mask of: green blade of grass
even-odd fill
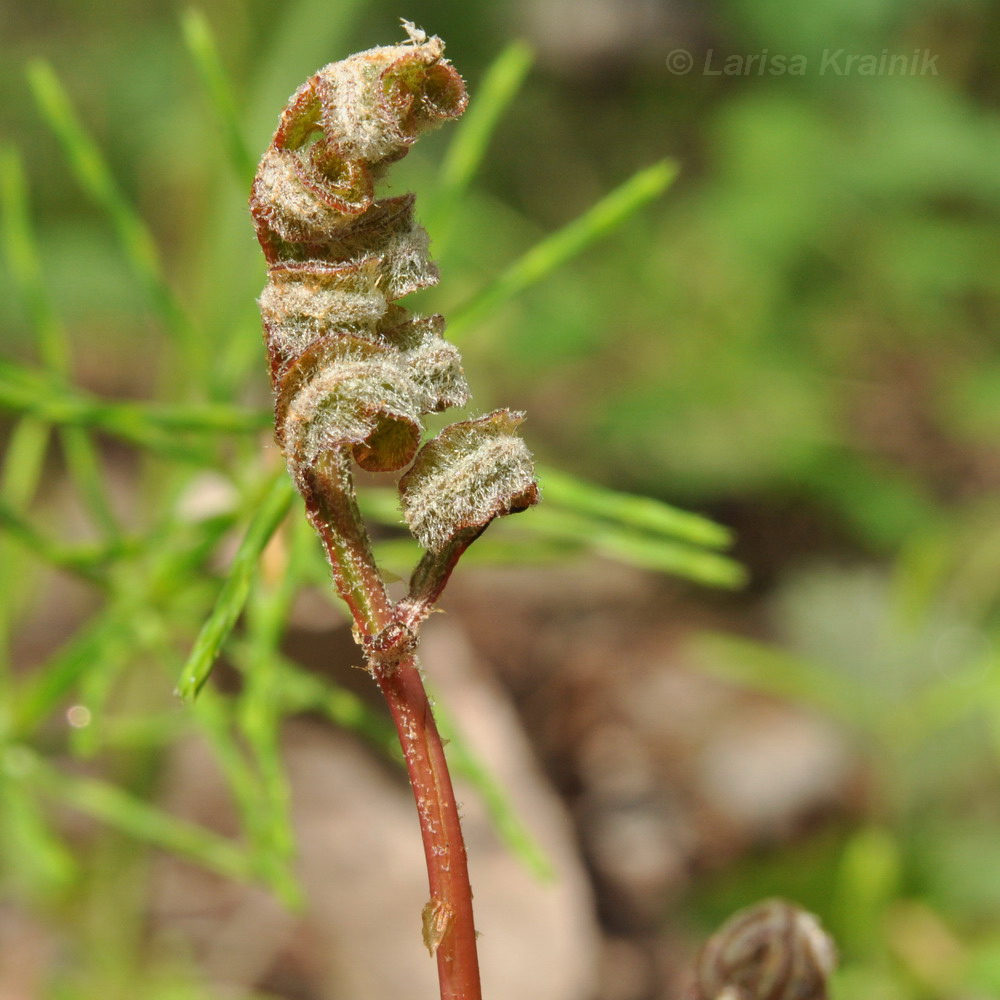
[[[151,558],[131,567],[131,572],[116,577],[114,597],[100,612],[27,679],[14,707],[15,732],[23,738],[32,732],[74,687],[84,673],[95,666],[112,665],[140,642],[142,620],[151,607],[164,616],[171,597],[176,600],[185,591],[188,575],[204,561],[233,523],[233,512],[209,518],[197,524],[173,523],[149,538]]]
[[[49,435],[48,425],[29,417],[23,417],[15,425],[8,439],[0,477],[0,497],[7,509],[16,515],[25,510],[35,495],[42,472]],[[17,558],[19,554],[6,538],[0,537],[0,566],[5,567],[0,577],[0,740],[10,726],[11,643],[14,627],[25,591],[25,580]]]
[[[6,870],[20,882],[27,883],[37,896],[50,897],[58,894],[70,887],[77,873],[77,865],[68,848],[51,829],[32,789],[23,782],[12,780],[4,773],[0,778],[0,802],[4,819],[1,833],[6,863]]]
[[[280,653],[274,658],[281,668],[280,694],[283,713],[290,714],[311,711],[318,712],[335,724],[359,735],[382,752],[391,756],[397,756],[398,742],[396,732],[390,720],[372,709],[359,696],[331,682],[309,673]]]
[[[461,194],[467,187],[483,159],[491,137],[501,116],[520,88],[533,62],[533,53],[529,45],[521,41],[513,41],[507,45],[486,70],[482,82],[468,111],[459,123],[442,164],[440,176],[440,192],[447,194]]]
[[[45,454],[49,439],[49,431],[45,423],[26,415],[18,421],[7,442],[2,472],[0,476],[0,492],[11,509],[17,511],[23,510],[34,497],[42,471]]]
[[[272,888],[287,906],[297,909],[302,903],[302,893],[287,864],[288,857],[275,852],[271,838],[270,817],[262,807],[262,794],[265,790],[236,740],[231,701],[209,689],[202,694],[193,707],[194,717],[211,744],[237,806],[241,820],[241,826],[249,840],[251,861],[256,874]]]
[[[21,159],[13,149],[0,150],[0,208],[3,220],[3,238],[5,253],[16,286],[30,318],[43,364],[58,375],[67,376],[70,370],[71,354],[68,335],[53,306],[45,280],[31,219],[27,183]],[[78,487],[94,520],[111,536],[117,536],[120,530],[105,487],[96,450],[89,436],[77,428],[64,428],[59,435],[71,477]]]
[[[112,505],[106,485],[106,478],[94,442],[87,431],[80,427],[63,427],[58,435],[70,477],[76,486],[86,507],[94,521],[104,532],[112,545],[121,542],[121,527]]]
[[[543,505],[526,514],[518,525],[519,530],[541,535],[549,539],[562,539],[604,556],[639,567],[672,574],[704,585],[734,589],[746,583],[746,572],[740,564],[720,554],[640,532],[579,513],[549,508]]]
[[[76,632],[72,640],[46,661],[27,683],[15,706],[15,733],[25,738],[74,687],[87,671],[97,664],[103,669],[116,669],[124,657],[131,641],[130,633],[123,627],[123,616],[113,604],[106,613]]]
[[[294,856],[295,839],[290,816],[291,793],[280,753],[280,728],[282,719],[281,676],[277,655],[295,597],[301,583],[302,571],[313,542],[312,528],[304,518],[296,518],[289,529],[285,563],[271,580],[260,579],[247,606],[247,642],[238,650],[237,662],[244,675],[244,685],[236,705],[236,720],[256,763],[261,792],[253,804],[256,827],[260,835],[260,851],[274,857],[284,869]],[[290,873],[285,881],[285,897],[293,882]]]
[[[54,541],[34,527],[29,521],[4,501],[0,499],[0,529],[39,559],[58,569],[71,573],[90,582],[105,585],[106,579],[102,567],[127,551],[127,545],[118,542],[108,545],[78,546],[66,546]]]
[[[13,148],[0,150],[0,209],[2,213],[4,252],[14,281],[23,300],[38,341],[38,347],[43,363],[54,371],[65,373],[69,365],[69,349],[65,331],[57,316],[48,293],[31,221],[26,177],[21,158]]]
[[[253,433],[271,426],[274,417],[264,411],[247,410],[222,404],[175,404],[171,405],[99,399],[36,370],[0,358],[0,406],[52,424],[94,428],[174,458],[206,464],[214,461],[213,452],[177,440],[177,432],[205,435],[224,433]]]
[[[235,624],[246,602],[261,553],[289,510],[295,494],[283,468],[273,477],[251,520],[231,566],[213,611],[203,626],[178,681],[178,693],[185,699],[193,699],[205,683],[222,646]]]
[[[539,471],[545,505],[516,520],[518,531],[556,543],[567,543],[574,548],[585,548],[636,566],[672,573],[711,586],[736,587],[745,583],[746,573],[736,561],[716,553],[701,551],[701,547],[721,548],[731,541],[728,530],[701,516],[689,513],[652,499],[620,493],[585,482],[547,467]],[[396,490],[366,490],[360,500],[365,515],[388,526],[399,527],[401,523]],[[380,551],[397,566],[413,545],[407,540],[380,543]],[[489,533],[472,548],[467,556],[475,558],[477,550],[489,543]]]
[[[183,353],[189,382],[192,370],[200,372],[204,344],[178,302],[165,277],[158,249],[145,223],[122,192],[98,147],[80,121],[66,92],[51,66],[43,60],[33,60],[28,67],[29,84],[40,113],[57,138],[81,187],[108,215],[127,259],[151,302]]]
[[[27,415],[49,424],[97,427],[142,447],[154,448],[158,442],[176,456],[180,455],[174,448],[176,442],[171,439],[161,439],[161,429],[153,425],[144,413],[141,404],[117,404],[98,401],[56,379],[0,358],[0,407]]]
[[[501,786],[468,745],[439,698],[434,697],[434,713],[446,743],[449,762],[456,775],[468,781],[480,798],[496,831],[511,852],[539,880],[547,882],[555,879],[555,872],[550,860],[523,822]]]
[[[337,725],[357,733],[382,752],[396,760],[402,761],[397,735],[389,719],[375,711],[356,695],[326,680],[310,674],[279,654],[275,661],[281,664],[280,691],[285,712],[318,711]],[[439,698],[435,710],[449,741],[448,755],[454,774],[467,780],[482,800],[495,829],[513,855],[541,880],[553,877],[551,865],[544,852],[521,821],[504,792],[445,717]]]
[[[244,137],[238,103],[220,56],[216,39],[208,20],[200,9],[188,8],[181,16],[183,37],[203,88],[223,134],[231,166],[239,180],[249,188],[255,174],[256,164]]]
[[[866,714],[864,700],[856,687],[828,669],[787,652],[745,638],[704,631],[691,642],[690,649],[699,668],[723,680],[765,693],[814,707],[833,716],[855,728]]]
[[[709,548],[726,548],[732,543],[732,536],[729,530],[705,517],[676,508],[652,498],[623,493],[576,478],[551,467],[546,466],[539,469],[539,479],[546,502],[577,513],[596,516],[627,526]]]
[[[439,184],[424,212],[428,228],[433,232],[436,254],[441,256],[450,231],[452,220],[464,194],[483,160],[500,118],[520,88],[533,62],[533,52],[525,42],[515,41],[506,46],[487,69],[467,111],[457,125],[439,172]]]
[[[18,745],[6,748],[0,755],[0,765],[6,776],[39,789],[60,801],[137,839],[175,854],[233,879],[249,882],[257,875],[249,858],[238,845],[213,832],[173,816],[134,797],[115,786],[96,779],[69,775],[60,772],[26,747]]]
[[[455,339],[469,327],[493,312],[502,304],[536,283],[595,242],[619,226],[640,208],[663,193],[676,177],[679,168],[672,161],[664,160],[641,170],[563,228],[541,240],[462,306],[451,312],[448,328],[450,338]]]

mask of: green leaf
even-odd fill
[[[664,160],[640,171],[563,228],[541,240],[463,305],[450,313],[448,329],[450,339],[456,340],[469,327],[481,321],[507,301],[544,278],[598,240],[619,226],[642,207],[663,193],[676,177],[678,168],[673,161]]]
[[[177,684],[179,694],[186,699],[193,699],[205,683],[222,646],[232,630],[246,602],[261,553],[288,512],[295,494],[283,467],[272,479],[253,516],[231,566],[213,611],[203,626]]]
[[[254,879],[257,875],[247,855],[237,844],[201,827],[179,819],[135,798],[118,787],[96,779],[67,775],[54,768],[25,746],[15,745],[0,751],[0,768],[6,777],[39,789],[60,801],[133,837],[169,851],[228,877],[245,881]]]
[[[26,178],[20,158],[13,149],[0,151],[0,207],[2,211],[5,254],[17,287],[32,323],[43,363],[55,373],[66,376],[70,369],[70,343],[65,327],[58,318],[45,281],[31,219]],[[109,535],[118,536],[119,528],[106,489],[96,450],[89,436],[77,428],[65,428],[60,435],[69,470],[95,520]]]
[[[209,435],[215,433],[252,433],[272,424],[272,416],[262,411],[245,410],[221,404],[177,404],[171,405],[102,400],[70,386],[58,379],[0,358],[0,407],[27,414],[47,423],[94,428],[121,438],[132,444],[181,461],[208,464],[214,461],[213,450],[178,438],[178,433]]]
[[[855,687],[830,670],[784,651],[748,639],[716,633],[704,632],[696,636],[689,647],[699,667],[720,679],[758,691],[797,702],[826,712],[855,729],[865,712],[865,707]]]
[[[545,503],[577,513],[596,516],[619,524],[709,548],[726,548],[732,543],[732,534],[728,529],[702,516],[679,509],[652,498],[623,493],[579,479],[551,467],[546,466],[539,469],[539,478]]]
[[[543,502],[519,522],[518,529],[550,539],[576,543],[577,547],[635,566],[682,577],[705,585],[732,588],[740,587],[745,581],[745,571],[740,564],[722,555],[668,539],[651,535],[598,518],[566,510],[548,508]]]
[[[126,545],[117,543],[110,546],[64,546],[50,539],[0,499],[0,528],[38,558],[59,569],[75,574],[88,581],[102,586],[105,582],[105,575],[101,568],[112,559],[125,553]]]
[[[11,780],[6,774],[0,777],[0,801],[3,811],[4,821],[0,834],[6,859],[6,872],[13,881],[25,883],[28,889],[43,897],[59,894],[70,886],[77,872],[77,867],[70,851],[49,828],[33,790],[23,782]]]
[[[182,350],[189,384],[191,380],[191,368],[200,369],[205,341],[197,332],[178,302],[165,277],[158,250],[149,229],[122,192],[100,150],[80,121],[66,92],[51,66],[43,60],[33,60],[28,67],[29,84],[40,112],[58,140],[81,187],[108,215],[127,259],[151,302]]]
[[[23,300],[37,338],[40,354],[46,366],[60,373],[68,371],[69,347],[65,329],[57,316],[49,295],[32,227],[26,176],[21,158],[13,148],[0,150],[0,209],[2,213],[4,251],[12,275]]]
[[[117,661],[135,647],[144,649],[143,632],[152,617],[157,621],[166,616],[170,606],[184,595],[189,576],[205,559],[233,523],[234,513],[225,513],[194,524],[172,521],[147,537],[149,552],[126,573],[116,574],[114,597],[59,650],[27,678],[16,700],[14,711],[16,732],[23,737],[30,733],[74,687],[87,670],[116,668]]]
[[[446,742],[449,763],[456,775],[468,781],[483,802],[495,830],[514,856],[518,858],[535,877],[542,881],[552,881],[555,877],[555,871],[549,858],[525,825],[502,788],[489,771],[469,748],[439,698],[435,698],[435,718]]]
[[[442,256],[450,233],[451,223],[464,195],[483,160],[500,118],[520,88],[533,62],[533,52],[525,42],[515,41],[506,46],[487,69],[479,86],[475,91],[468,110],[457,124],[439,173],[439,185],[423,212],[428,229],[433,233],[436,254]]]
[[[238,179],[249,188],[256,170],[256,162],[244,138],[239,108],[232,86],[221,60],[215,36],[205,14],[197,8],[190,8],[181,15],[183,36],[205,92],[225,139],[230,162]]]

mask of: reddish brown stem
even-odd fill
[[[412,655],[407,655],[392,669],[376,668],[375,676],[395,722],[418,812],[427,867],[432,911],[438,915],[437,930],[429,929],[425,918],[425,939],[432,948],[435,943],[442,1000],[480,1000],[481,992],[471,890],[466,852],[457,805],[442,743],[418,668]]]
[[[350,608],[373,675],[387,703],[398,734],[416,804],[428,872],[430,901],[424,915],[424,940],[437,958],[441,1000],[482,1000],[471,889],[463,834],[445,753],[413,651],[415,638],[404,608],[390,604],[373,559],[370,544],[356,503],[347,451],[331,453],[321,474],[309,476],[305,492],[307,511],[324,544],[338,589]],[[440,568],[446,580],[454,561],[444,560]],[[438,595],[443,587],[443,579],[439,586],[428,580],[428,587]]]

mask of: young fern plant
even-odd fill
[[[430,898],[423,912],[423,941],[437,959],[442,999],[473,1000],[481,995],[466,850],[446,758],[416,659],[419,628],[441,594],[458,559],[494,518],[524,510],[538,501],[532,458],[516,431],[524,415],[504,409],[451,425],[421,447],[422,416],[467,403],[468,390],[457,349],[443,339],[444,318],[411,315],[396,300],[439,281],[428,255],[428,235],[414,220],[412,195],[376,200],[375,183],[423,133],[464,112],[468,97],[461,77],[444,57],[442,41],[407,26],[410,38],[402,44],[371,49],[321,69],[292,95],[257,171],[249,204],[268,266],[268,282],[260,301],[275,402],[276,436],[309,518],[327,553],[336,587],[350,611],[366,665],[384,695],[397,730],[416,803],[428,871]],[[405,472],[398,484],[404,519],[426,552],[412,574],[408,595],[395,602],[388,595],[355,499],[354,466],[373,472]]]

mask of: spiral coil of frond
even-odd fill
[[[421,416],[467,402],[468,390],[457,349],[443,339],[444,319],[414,316],[395,303],[400,297],[438,282],[438,270],[429,258],[427,233],[414,221],[412,195],[376,200],[374,186],[390,164],[401,158],[422,133],[464,112],[467,98],[463,80],[444,57],[441,39],[413,33],[407,43],[371,49],[320,69],[291,97],[257,172],[249,204],[270,270],[260,302],[274,394],[277,438],[298,487],[307,497],[318,481],[311,473],[345,448],[365,470],[398,471],[413,462],[421,442]],[[441,549],[457,531],[484,527],[493,517],[529,507],[538,498],[529,451],[511,431],[521,416],[500,411],[443,434],[451,447],[431,440],[408,474],[402,512],[419,540],[430,550]],[[433,483],[423,481],[421,469],[433,470]],[[442,456],[454,458],[448,469],[442,469]],[[465,441],[463,454],[453,444]]]

